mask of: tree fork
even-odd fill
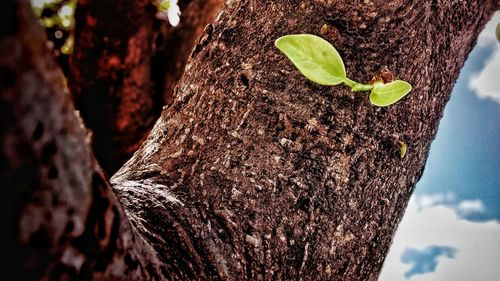
[[[93,132],[93,145],[96,156],[108,175],[112,175],[137,149],[146,137],[169,97],[183,70],[184,66],[197,38],[207,23],[211,21],[220,8],[223,1],[184,0],[179,2],[184,14],[179,28],[172,28],[164,21],[155,19],[156,8],[151,0],[137,1],[79,1],[76,13],[75,45],[71,60],[70,88],[75,100],[76,106],[86,124]]]

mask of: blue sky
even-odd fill
[[[396,281],[400,280],[423,281],[467,281],[471,280],[490,281],[500,280],[500,45],[495,39],[495,25],[500,22],[500,13],[496,13],[494,17],[481,34],[478,42],[462,70],[440,124],[436,138],[432,146],[423,176],[418,184],[394,239],[392,247],[384,265],[379,281]]]
[[[455,193],[456,199],[446,203],[452,204],[459,200],[480,200],[486,207],[483,212],[464,214],[464,218],[480,221],[495,219],[500,220],[500,193],[498,189],[500,185],[500,103],[490,98],[480,98],[469,86],[471,78],[482,70],[493,57],[496,48],[490,45],[474,49],[462,71],[451,98],[447,106],[436,138],[432,145],[424,176],[418,184],[414,195],[420,196],[432,194]],[[500,84],[500,73],[497,73],[499,81],[494,81]]]
[[[435,271],[439,261],[439,257],[455,258],[457,249],[451,247],[443,246],[430,246],[422,250],[410,248],[405,249],[401,256],[401,262],[405,264],[410,264],[411,268],[403,274],[407,279],[414,275],[419,274],[431,272]]]

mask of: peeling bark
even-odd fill
[[[71,66],[70,87],[76,104],[87,126],[92,130],[94,139],[94,150],[99,161],[107,173],[111,176],[128,159],[144,140],[160,114],[162,108],[182,73],[184,66],[197,38],[207,23],[211,21],[221,5],[222,0],[188,0],[180,1],[183,13],[182,21],[179,27],[173,29],[166,22],[155,19],[156,8],[151,0],[137,1],[85,1],[79,1],[76,16],[75,52],[72,56]]]

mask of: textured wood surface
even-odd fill
[[[113,192],[93,157],[88,133],[75,113],[61,73],[49,55],[41,28],[25,2],[1,2],[2,28],[0,34],[0,158],[1,213],[6,229],[0,242],[3,250],[2,272],[9,272],[5,279],[46,279],[215,280],[376,280],[395,230],[417,180],[421,176],[429,148],[456,77],[482,26],[500,4],[496,1],[433,1],[411,3],[407,1],[282,1],[230,0],[214,23],[206,27],[175,91],[172,104],[165,108],[145,143],[111,180]],[[409,81],[415,88],[404,100],[387,108],[372,107],[365,93],[351,93],[347,87],[323,87],[307,81],[273,45],[275,39],[285,34],[300,33],[320,34],[325,23],[330,27],[323,34],[341,53],[350,77],[365,83],[386,67],[395,77]],[[399,155],[399,140],[408,144],[408,153],[403,160]]]

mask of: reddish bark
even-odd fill
[[[0,39],[0,117],[2,121],[0,129],[0,184],[1,188],[0,207],[3,227],[0,247],[3,251],[0,264],[3,280],[26,280],[125,279],[147,279],[158,272],[158,261],[154,253],[133,230],[121,206],[92,155],[88,133],[74,109],[72,102],[65,85],[65,79],[46,46],[46,36],[26,1],[2,1],[1,18],[7,17],[12,22],[4,24]]]
[[[138,143],[154,121],[161,107],[155,103],[150,65],[153,52],[152,40],[155,8],[150,1],[84,1],[79,1],[76,13],[75,46],[71,62],[70,88],[75,100],[76,106],[80,111],[85,123],[93,132],[94,150],[101,164],[108,173],[114,172],[137,147]]]
[[[181,24],[176,28],[171,28],[166,22],[155,19],[156,8],[151,1],[85,1],[79,1],[76,16],[75,46],[71,66],[70,87],[76,104],[86,124],[93,132],[93,147],[99,162],[110,176],[127,160],[143,141],[149,132],[154,122],[159,116],[165,100],[169,97],[182,72],[187,59],[197,38],[207,23],[211,21],[220,7],[221,0],[186,0],[180,2],[183,13]]]

